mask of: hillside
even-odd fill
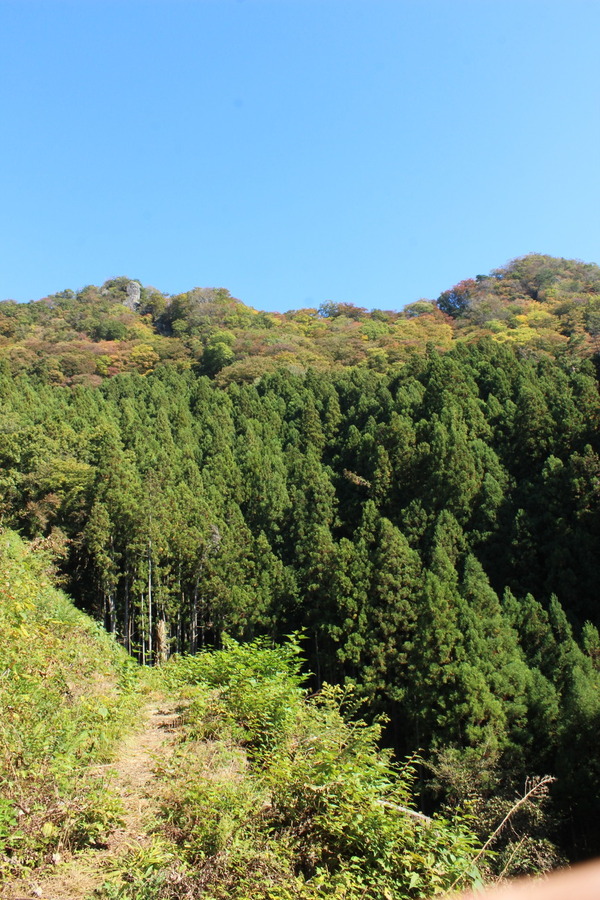
[[[134,689],[135,665],[102,627],[78,610],[64,594],[53,586],[51,547],[43,540],[27,546],[15,533],[3,531],[0,535],[0,719],[0,875],[5,882],[62,854],[96,843],[119,822],[120,807],[105,789],[102,766],[111,756],[116,742],[135,714],[139,704]]]
[[[418,807],[427,814],[470,807],[478,840],[486,840],[524,786],[548,775],[554,779],[546,802],[499,841],[489,872],[541,872],[563,858],[589,857],[600,849],[600,769],[595,741],[600,721],[600,649],[596,562],[600,522],[600,407],[593,340],[598,268],[581,263],[531,255],[396,314],[338,304],[277,316],[253,312],[223,290],[199,289],[171,298],[124,279],[25,305],[5,304],[0,382],[0,512],[5,526],[49,550],[70,594],[141,663],[165,663],[172,654],[221,649],[229,637],[246,644],[259,638],[282,645],[290,633],[299,633],[311,692],[327,684],[354,691],[357,717],[386,717],[380,741],[400,758],[418,752]]]
[[[221,384],[253,382],[266,373],[283,368],[299,375],[308,369],[327,370],[358,366],[381,372],[400,365],[429,346],[445,351],[456,343],[488,335],[496,341],[556,354],[592,355],[597,352],[600,329],[600,269],[597,265],[533,254],[495,270],[489,275],[466,279],[434,300],[421,300],[395,312],[371,307],[374,299],[365,297],[365,307],[341,302],[324,302],[319,307],[281,313],[261,313],[236,299],[224,288],[195,288],[174,297],[124,277],[111,279],[99,287],[89,285],[76,292],[68,290],[22,305],[9,300],[0,303],[0,359],[5,360],[12,374],[26,374],[56,384],[98,384],[103,379],[122,372],[147,373],[166,363],[213,377]]]
[[[508,342],[553,353],[577,353],[588,356],[597,353],[600,348],[600,267],[571,260],[532,254],[493,271],[488,275],[464,280],[438,297],[437,307],[454,318],[461,336],[470,339],[490,334],[499,342]]]
[[[2,796],[0,827],[0,897],[10,900],[25,895],[58,900],[84,900],[92,896],[113,900],[167,900],[255,896],[268,900],[327,896],[374,900],[382,895],[415,898],[482,879],[476,864],[485,859],[465,817],[429,819],[414,809],[412,765],[397,768],[377,747],[379,729],[354,720],[350,724],[342,710],[350,696],[331,688],[310,699],[303,688],[298,644],[275,648],[257,642],[244,648],[231,642],[225,650],[172,660],[162,673],[138,672],[110,637],[50,584],[47,548],[24,544],[13,532],[0,535],[2,646],[0,777]],[[139,689],[152,683],[155,691],[142,703]]]

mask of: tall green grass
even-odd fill
[[[77,610],[65,595],[53,586],[51,561],[42,547],[25,544],[14,532],[0,532],[0,876],[7,877],[50,860],[55,853],[100,841],[119,818],[119,805],[104,788],[105,775],[96,767],[107,761],[124,724],[130,720],[136,704],[136,666],[98,624]]]

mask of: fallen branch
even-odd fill
[[[412,817],[430,824],[433,820],[424,814],[396,804],[394,804],[388,801],[380,800],[374,801],[379,805],[399,811]]]

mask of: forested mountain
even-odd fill
[[[6,360],[13,374],[28,374],[54,384],[98,384],[102,379],[123,372],[147,373],[165,363],[217,378],[218,384],[253,382],[263,374],[285,368],[299,375],[309,368],[327,369],[358,366],[385,372],[424,352],[427,345],[445,352],[456,342],[471,341],[489,333],[496,342],[556,354],[589,356],[597,352],[600,332],[600,269],[597,265],[533,254],[514,261],[488,275],[464,280],[434,300],[421,300],[406,306],[399,312],[326,301],[318,307],[282,313],[260,313],[236,299],[224,288],[196,288],[173,297],[125,277],[111,279],[100,287],[87,286],[77,292],[68,290],[22,305],[9,300],[0,303],[0,359]],[[365,298],[366,305],[377,305],[377,298]]]
[[[532,871],[557,858],[549,838],[574,857],[598,851],[600,767],[596,746],[600,719],[597,563],[600,476],[599,401],[596,371],[596,317],[600,323],[600,267],[531,255],[396,313],[337,304],[281,315],[255,312],[220,289],[197,289],[172,298],[124,278],[26,304],[1,303],[0,502],[3,522],[54,551],[69,591],[144,663],[221,644],[224,632],[241,640],[301,632],[315,689],[327,682],[353,684],[367,714],[388,716],[386,739],[401,755],[419,750],[429,765],[420,768],[424,806],[470,801],[481,822],[530,775],[555,775],[553,812],[529,822],[529,837],[511,849],[513,870]]]

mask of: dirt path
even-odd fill
[[[146,829],[154,811],[156,798],[153,787],[155,758],[165,759],[172,751],[181,721],[181,717],[175,703],[156,696],[142,713],[143,726],[127,738],[119,747],[114,762],[107,766],[98,768],[98,775],[103,768],[109,775],[109,788],[121,801],[123,808],[123,825],[112,832],[102,847],[82,851],[59,862],[52,870],[38,877],[32,876],[0,890],[1,900],[85,900],[107,880],[107,871],[122,851],[146,847],[151,840]]]

